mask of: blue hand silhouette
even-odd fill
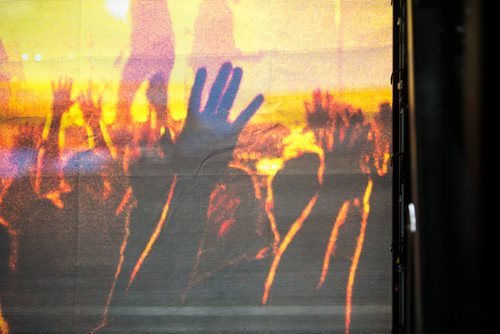
[[[174,145],[174,151],[172,155],[172,163],[178,167],[174,168],[183,174],[196,167],[200,167],[211,158],[216,158],[219,167],[226,167],[232,158],[232,153],[236,144],[237,138],[241,130],[261,106],[264,100],[261,94],[255,97],[249,105],[244,109],[233,123],[228,122],[228,118],[242,80],[242,69],[238,67],[234,68],[229,62],[223,64],[210,91],[209,98],[203,108],[201,100],[207,74],[204,68],[198,69],[190,96],[187,117],[183,131]]]

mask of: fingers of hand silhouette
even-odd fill
[[[188,121],[194,121],[193,118],[197,118],[204,123],[203,126],[219,132],[223,133],[238,133],[251,118],[260,107],[264,100],[263,95],[258,95],[240,114],[233,124],[228,121],[228,117],[237,95],[241,83],[243,72],[239,67],[233,68],[231,63],[227,62],[222,65],[210,91],[209,97],[203,109],[201,106],[202,95],[206,79],[206,69],[202,68],[197,71],[195,82],[192,88],[189,104],[188,113]],[[191,122],[186,123],[187,127]]]

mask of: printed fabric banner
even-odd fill
[[[392,7],[387,0],[0,0],[0,333],[390,333],[391,324],[391,135]]]

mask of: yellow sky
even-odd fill
[[[256,59],[235,61],[244,68],[244,78],[238,100],[245,101],[258,93],[271,94],[286,94],[311,91],[318,87],[324,89],[380,89],[389,90],[389,80],[391,69],[391,55],[392,13],[389,0],[227,0],[233,14],[235,43],[238,49],[246,55],[259,55]],[[117,85],[127,56],[130,30],[130,16],[127,10],[127,0],[0,0],[0,38],[6,47],[10,61],[22,63],[27,85],[50,87],[50,81],[64,74],[83,84],[90,79],[100,84]],[[185,101],[194,74],[185,61],[192,51],[194,26],[201,0],[169,0],[168,4],[174,28],[176,60],[171,79],[171,87],[179,101]]]

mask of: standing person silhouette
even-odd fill
[[[122,125],[130,124],[131,117],[130,112],[130,108],[133,102],[135,95],[143,82],[148,80],[155,74],[160,77],[164,85],[165,94],[174,63],[175,55],[175,39],[167,1],[163,0],[132,0],[131,7],[131,19],[130,54],[124,68],[118,94],[117,122]],[[156,117],[162,121],[166,121],[166,110]]]
[[[194,26],[194,41],[191,55],[188,60],[188,64],[195,72],[198,68],[205,67],[207,70],[207,84],[212,85],[218,70],[223,63],[227,61],[233,61],[242,56],[241,52],[236,45],[234,35],[234,25],[233,14],[226,0],[202,0],[199,7],[199,11]]]

